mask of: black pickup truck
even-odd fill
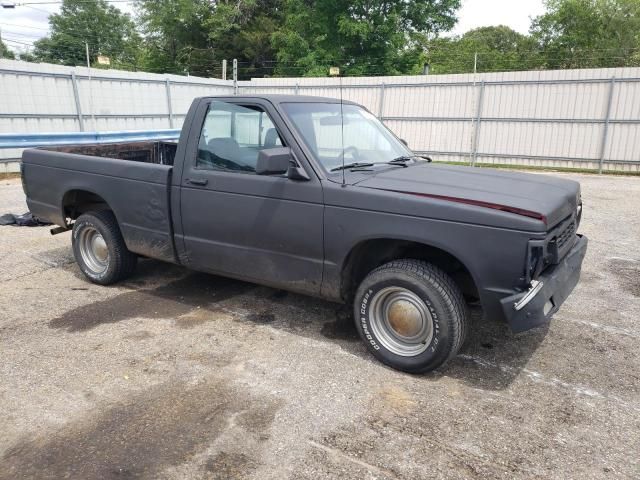
[[[131,274],[140,255],[203,271],[342,302],[353,302],[355,326],[372,354],[387,364],[410,373],[432,370],[454,356],[463,344],[468,322],[467,301],[480,301],[486,317],[506,320],[516,333],[546,323],[577,285],[588,239],[577,234],[582,208],[579,183],[547,176],[435,164],[415,154],[361,105],[318,97],[263,95],[198,98],[190,107],[178,143],[153,142],[32,149],[23,153],[22,176],[28,204],[34,215],[59,225],[55,233],[72,229],[72,246],[77,263],[89,280],[106,286]]]

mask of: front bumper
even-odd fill
[[[542,286],[537,288],[535,292],[520,292],[502,299],[501,302],[503,313],[511,328],[515,332],[522,332],[541,325],[550,319],[574,289],[580,278],[581,267],[587,248],[588,241],[587,237],[578,235],[576,243],[566,256],[556,265],[542,273],[538,279]]]

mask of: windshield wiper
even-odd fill
[[[356,168],[365,167],[369,167],[374,166],[374,163],[354,162],[352,163],[351,163],[335,167],[330,170],[332,172],[349,169]]]
[[[396,165],[404,167],[408,167],[407,162],[414,160],[414,157],[406,156],[401,156],[385,163],[392,165]]]
[[[401,156],[394,159],[386,163],[393,165],[396,165],[404,167],[408,167],[407,162],[412,161],[414,161],[419,158],[426,160],[427,162],[431,162],[432,160],[431,158],[422,156],[418,156],[414,155],[415,156]]]

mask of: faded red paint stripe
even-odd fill
[[[432,198],[440,200],[476,206],[502,211],[540,220],[546,224],[547,220],[546,216],[537,212],[510,206],[476,200],[450,196],[424,193],[406,191],[402,191],[386,189],[378,189],[380,190],[423,197]]]

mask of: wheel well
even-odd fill
[[[466,266],[455,257],[442,249],[417,242],[391,239],[374,239],[362,242],[353,248],[343,266],[341,280],[341,296],[348,301],[352,299],[358,286],[368,273],[380,266],[393,260],[408,258],[426,261],[438,267],[450,275],[467,299],[474,300],[479,297],[478,290],[474,280]]]
[[[62,205],[64,217],[74,220],[78,218],[82,214],[88,211],[105,210],[111,210],[108,204],[103,198],[96,194],[85,190],[71,190],[64,195]]]

